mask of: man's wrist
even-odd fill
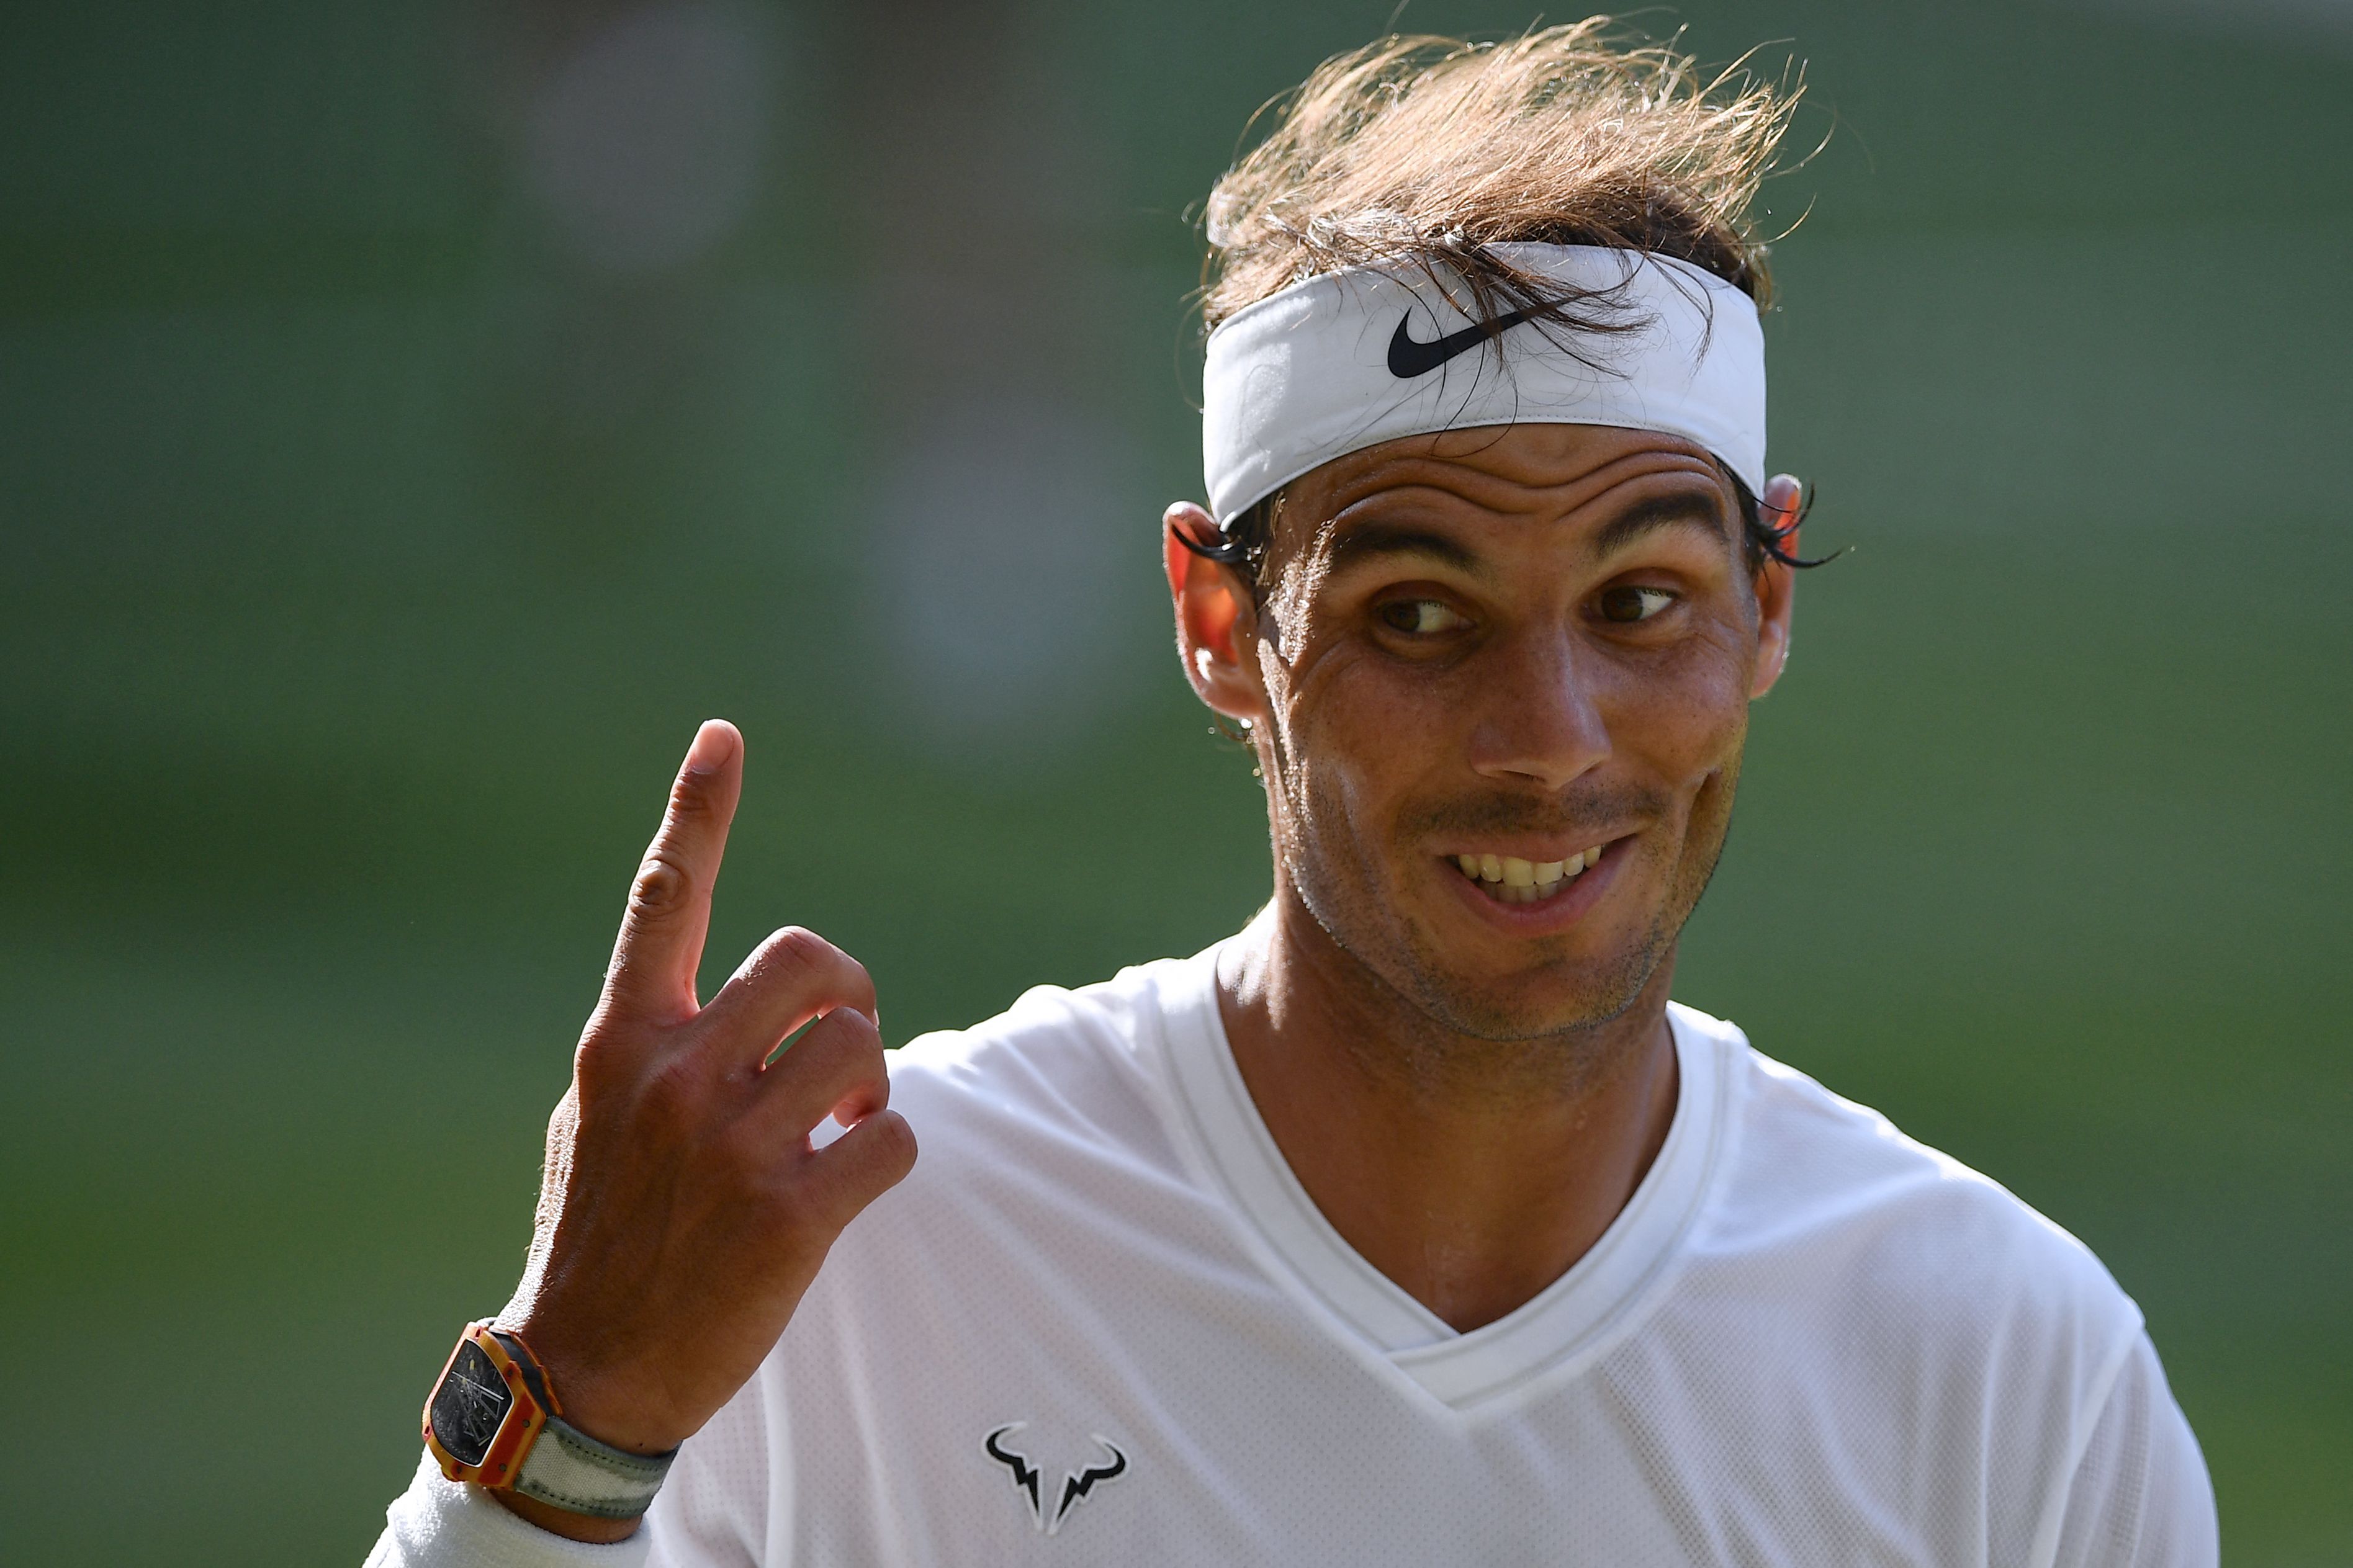
[[[602,1373],[569,1351],[569,1340],[543,1321],[528,1319],[504,1326],[531,1347],[552,1387],[560,1390],[564,1418],[573,1428],[606,1445],[632,1453],[651,1456],[675,1451],[689,1433],[673,1430],[674,1425],[653,1413],[656,1405],[640,1392]]]
[[[676,1447],[649,1453],[619,1447],[571,1423],[539,1353],[516,1330],[480,1321],[468,1325],[426,1405],[422,1434],[432,1457],[447,1479],[485,1489],[518,1517],[567,1539],[609,1542],[628,1537],[667,1476]]]

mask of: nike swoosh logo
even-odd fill
[[[1401,317],[1388,347],[1387,364],[1392,375],[1399,379],[1413,379],[1435,370],[1451,359],[1535,316],[1545,307],[1534,306],[1514,311],[1484,323],[1477,323],[1428,342],[1414,340],[1409,331],[1410,312]]]

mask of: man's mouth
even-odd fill
[[[1562,861],[1535,862],[1522,858],[1492,855],[1458,855],[1453,863],[1489,897],[1504,903],[1520,904],[1541,902],[1560,893],[1585,870],[1598,863],[1607,845],[1597,845]]]

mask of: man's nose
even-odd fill
[[[1472,767],[1483,777],[1533,784],[1556,792],[1604,761],[1610,752],[1609,736],[1593,684],[1599,670],[1584,669],[1575,640],[1556,630],[1516,638],[1491,651],[1493,663],[1480,684],[1469,744]]]

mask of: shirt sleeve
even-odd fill
[[[664,1560],[653,1551],[655,1531],[650,1521],[625,1542],[606,1545],[576,1542],[533,1526],[474,1488],[446,1479],[429,1456],[425,1455],[409,1489],[387,1509],[387,1524],[364,1568],[647,1568]]]
[[[2150,1338],[2144,1331],[2125,1358],[2071,1481],[2061,1523],[2052,1568],[2215,1568],[2219,1559],[2217,1516],[2211,1484],[2198,1443],[2169,1390]]]

